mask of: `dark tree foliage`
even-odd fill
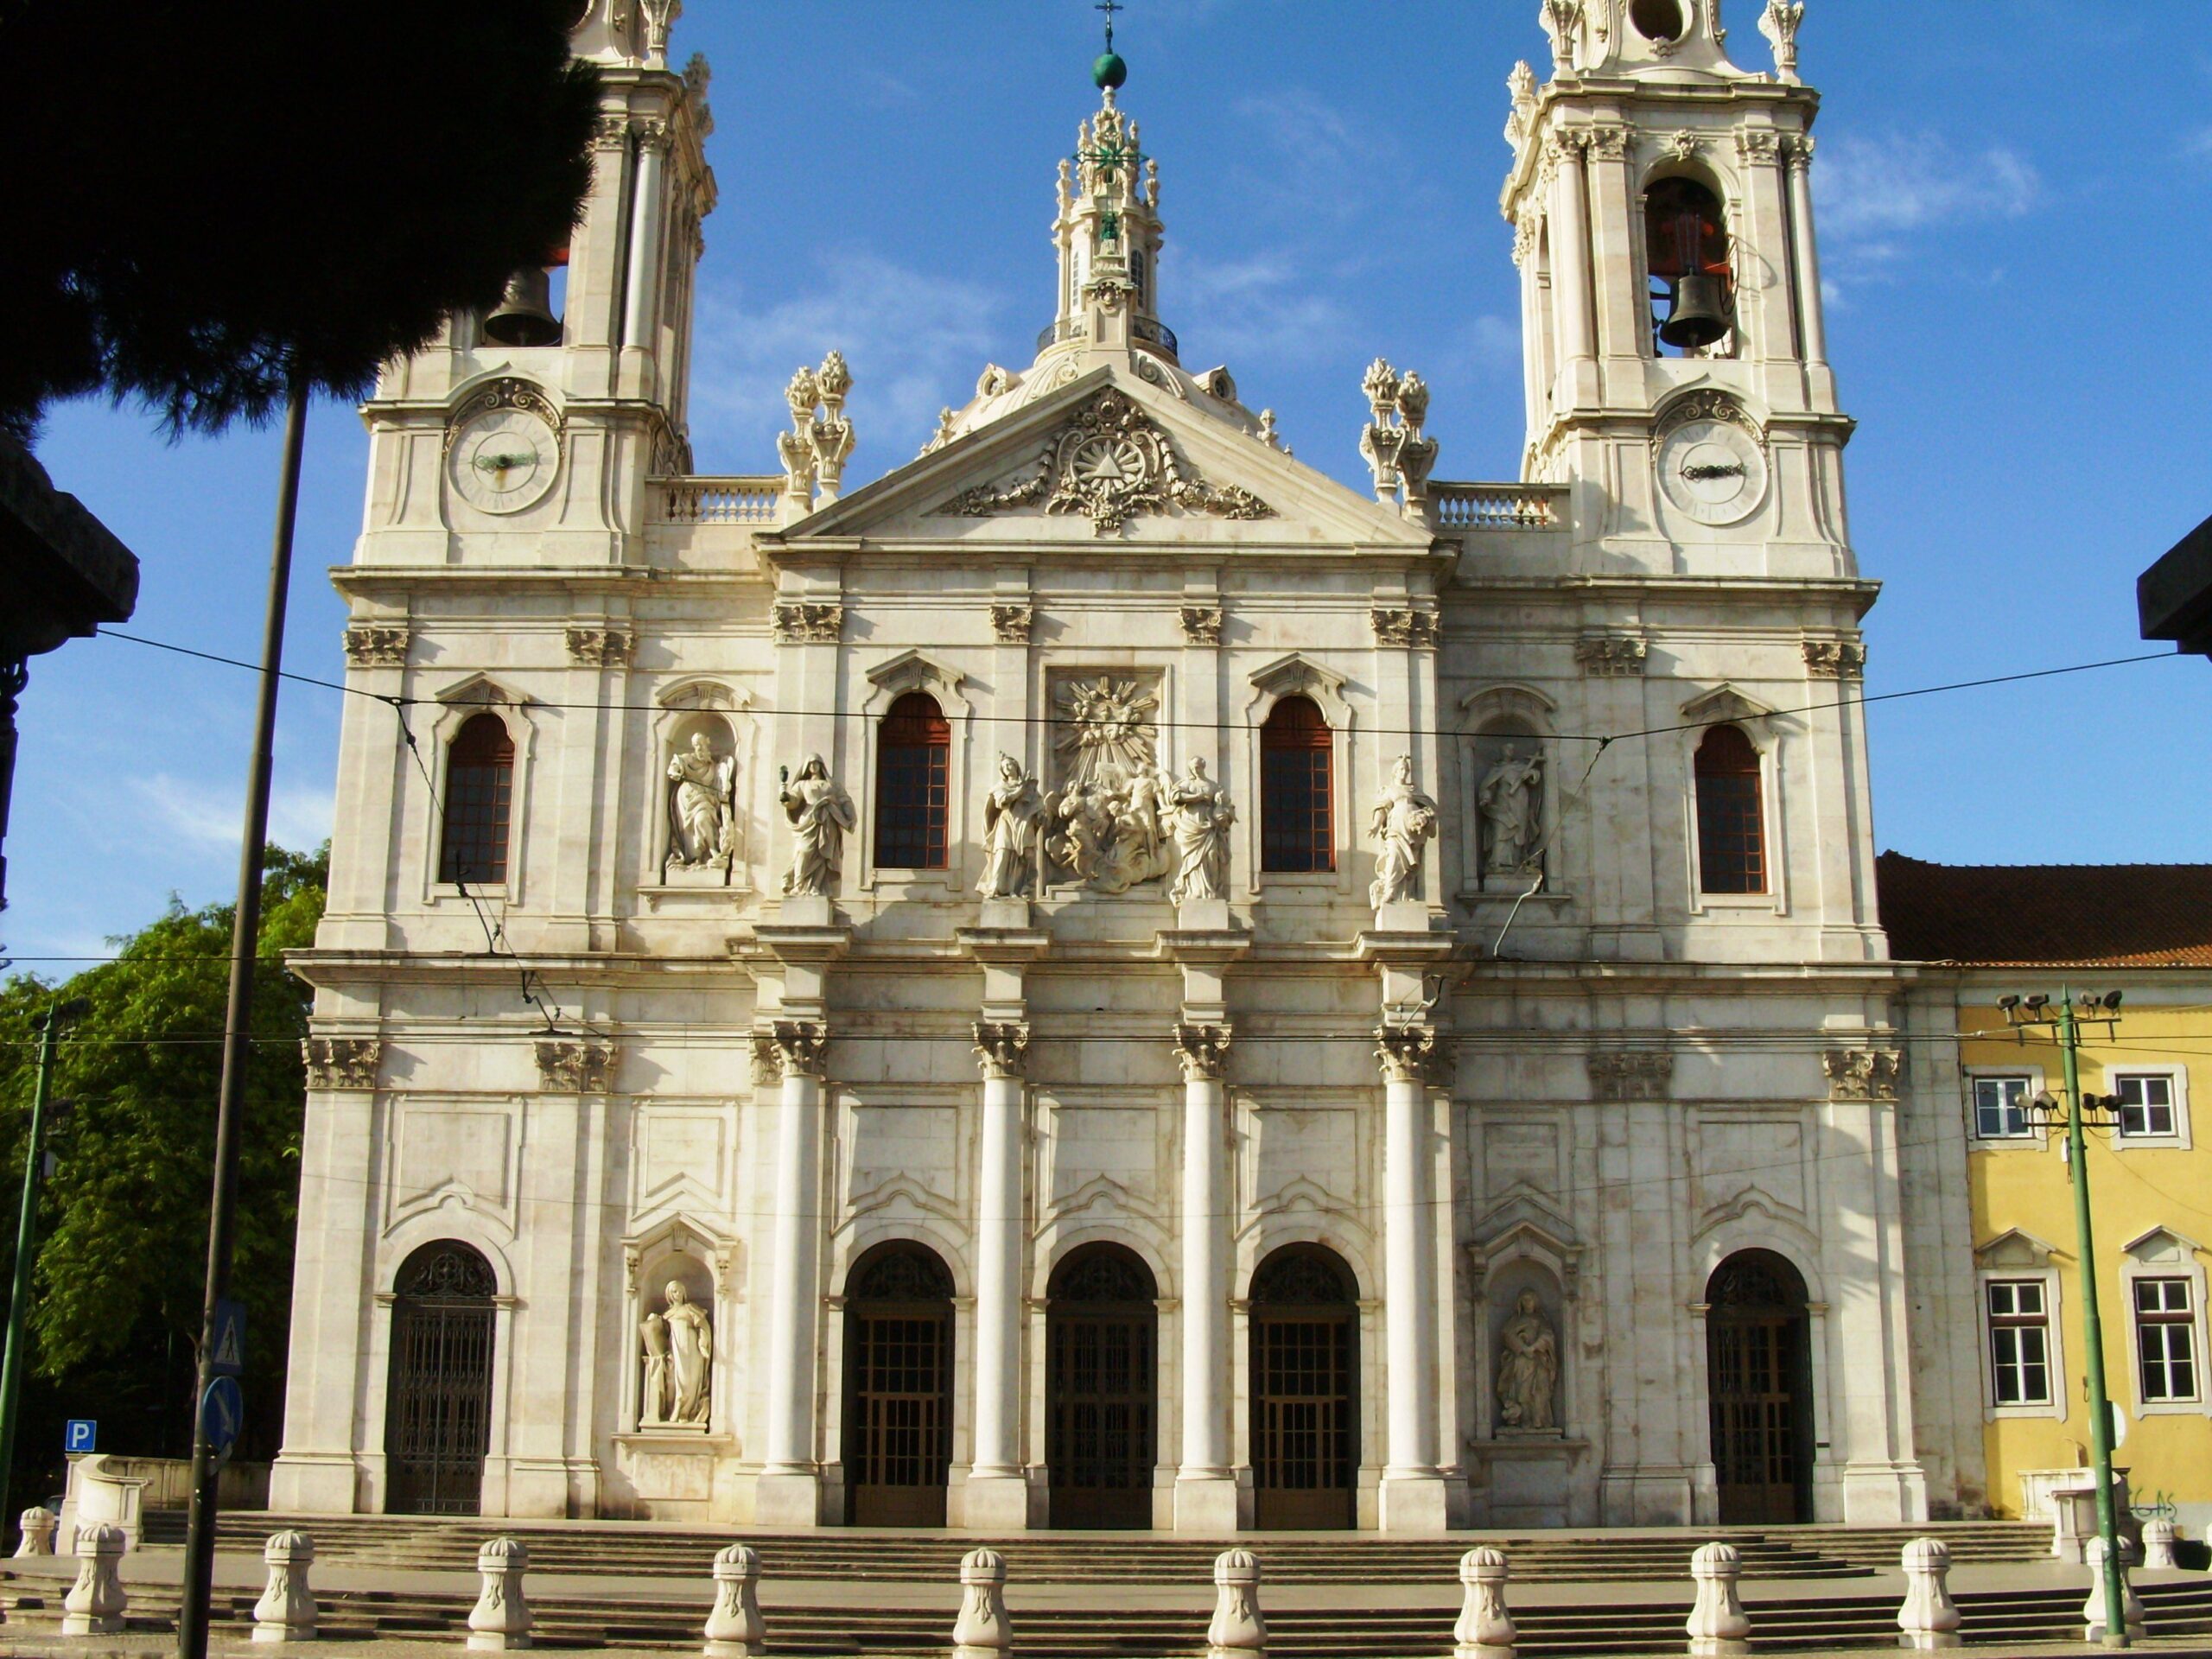
[[[98,389],[159,409],[173,432],[261,419],[283,400],[291,369],[318,389],[351,398],[365,393],[378,364],[428,341],[451,309],[494,304],[511,271],[565,246],[589,185],[597,73],[569,55],[573,0],[0,0],[0,121],[9,160],[0,174],[0,429],[28,438],[48,402]]]
[[[188,912],[174,901],[167,915],[114,944],[118,955],[56,987],[27,976],[0,983],[0,1307],[11,1262],[41,1017],[54,1000],[84,997],[92,1006],[58,1044],[53,1094],[62,1104],[48,1141],[57,1164],[43,1191],[30,1326],[31,1344],[10,1514],[58,1489],[63,1418],[98,1418],[104,1452],[188,1457],[196,1345],[199,1336],[232,906]],[[328,849],[309,857],[270,847],[264,865],[253,1043],[243,1136],[234,1293],[248,1305],[244,1458],[270,1457],[280,1439],[305,1089],[302,1052],[311,995],[283,968],[282,952],[310,944],[324,902]]]

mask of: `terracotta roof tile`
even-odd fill
[[[1885,851],[1876,861],[1879,907],[1895,959],[1994,965],[2075,963],[2120,966],[2212,965],[2212,864],[2113,865],[1946,866]]]

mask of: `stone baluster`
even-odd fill
[[[711,1659],[753,1659],[766,1651],[766,1629],[756,1595],[760,1568],[759,1554],[748,1546],[734,1543],[719,1551],[712,1562],[716,1599],[704,1627],[704,1653]]]
[[[119,1565],[127,1543],[123,1529],[111,1523],[99,1522],[78,1528],[74,1552],[79,1563],[77,1579],[65,1598],[61,1632],[65,1637],[111,1634],[123,1630],[128,1599],[120,1578]]]
[[[1510,1572],[1508,1559],[1503,1551],[1485,1545],[1466,1552],[1459,1560],[1459,1575],[1465,1590],[1463,1609],[1454,1628],[1455,1659],[1514,1659],[1518,1630],[1506,1607],[1504,1588]]]
[[[1208,1630],[1207,1659],[1245,1659],[1246,1656],[1263,1656],[1266,1650],[1266,1627],[1259,1600],[1258,1587],[1262,1574],[1258,1559],[1248,1550],[1231,1549],[1217,1555],[1213,1571],[1217,1601]]]
[[[952,1659],[1003,1659],[1012,1644],[1003,1593],[1007,1573],[1005,1558],[995,1550],[982,1548],[969,1552],[963,1559],[960,1572],[963,1601],[953,1632]]]
[[[268,1570],[266,1587],[253,1611],[252,1642],[261,1643],[314,1641],[317,1635],[317,1609],[309,1582],[309,1567],[315,1556],[311,1536],[302,1530],[283,1530],[270,1535],[264,1543],[264,1556]]]
[[[2085,1560],[2090,1573],[2090,1592],[2082,1610],[2087,1643],[2103,1643],[2108,1619],[2106,1601],[2105,1543],[2101,1535],[2089,1538],[2085,1549]],[[2119,1540],[2120,1573],[2124,1629],[2130,1637],[2139,1639],[2145,1634],[2145,1607],[2127,1578],[2137,1553],[2133,1541],[2123,1536]]]
[[[1948,1648],[1958,1645],[1961,1614],[1948,1589],[1948,1575],[1951,1563],[1949,1549],[1938,1539],[1924,1537],[1908,1541],[1902,1552],[1902,1566],[1907,1586],[1906,1595],[1897,1617],[1901,1646],[1915,1649]]]
[[[1700,1658],[1746,1653],[1751,1624],[1737,1591],[1741,1557],[1734,1546],[1715,1541],[1699,1548],[1692,1555],[1691,1570],[1697,1598],[1686,1625],[1690,1653]]]
[[[2172,1568],[2176,1567],[2175,1547],[2178,1535],[2177,1523],[2170,1518],[2155,1517],[2144,1522],[2142,1529],[2144,1556],[2143,1564],[2145,1568]]]
[[[974,1462],[964,1491],[964,1523],[971,1528],[1019,1529],[1027,1525],[1027,1491],[1020,1457],[1020,1340],[1024,1295],[1024,1243],[1027,1236],[1022,1181],[1025,1067],[1030,1037],[1027,1024],[985,1020],[974,1023],[975,1045],[984,1073],[977,1193]]]
[[[19,1542],[15,1553],[16,1556],[52,1555],[55,1554],[55,1540],[60,1521],[55,1513],[40,1505],[22,1511],[19,1520]]]
[[[528,1560],[526,1547],[518,1539],[504,1536],[493,1539],[480,1548],[477,1564],[480,1577],[480,1596],[468,1615],[467,1646],[470,1650],[492,1651],[526,1649],[531,1645],[531,1620],[523,1586]]]

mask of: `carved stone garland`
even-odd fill
[[[1257,519],[1274,515],[1269,505],[1241,486],[1215,486],[1185,471],[1166,435],[1126,395],[1108,390],[1080,410],[1052,437],[1034,474],[1004,490],[984,486],[965,491],[938,510],[950,515],[982,517],[1041,503],[1048,514],[1083,515],[1090,520],[1096,535],[1115,534],[1132,517],[1167,513],[1172,507],[1236,519]]]

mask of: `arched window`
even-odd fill
[[[514,753],[512,741],[502,720],[486,711],[467,719],[454,737],[448,751],[439,878],[442,882],[497,886],[506,881]]]
[[[1733,289],[1729,244],[1722,205],[1711,190],[1692,179],[1671,175],[1653,182],[1644,197],[1648,272],[1655,284],[1653,322],[1656,344],[1685,355],[1709,348],[1724,340],[1732,327]]]
[[[1262,729],[1262,869],[1268,872],[1313,873],[1334,870],[1332,771],[1332,734],[1318,706],[1307,697],[1283,698],[1271,711]]]
[[[1739,727],[1722,724],[1707,730],[1696,752],[1694,767],[1701,891],[1709,894],[1757,894],[1768,891],[1759,754]]]
[[[887,714],[880,729],[877,772],[874,861],[879,868],[918,869],[945,868],[948,863],[950,728],[935,700],[925,693],[911,692],[898,697]]]

